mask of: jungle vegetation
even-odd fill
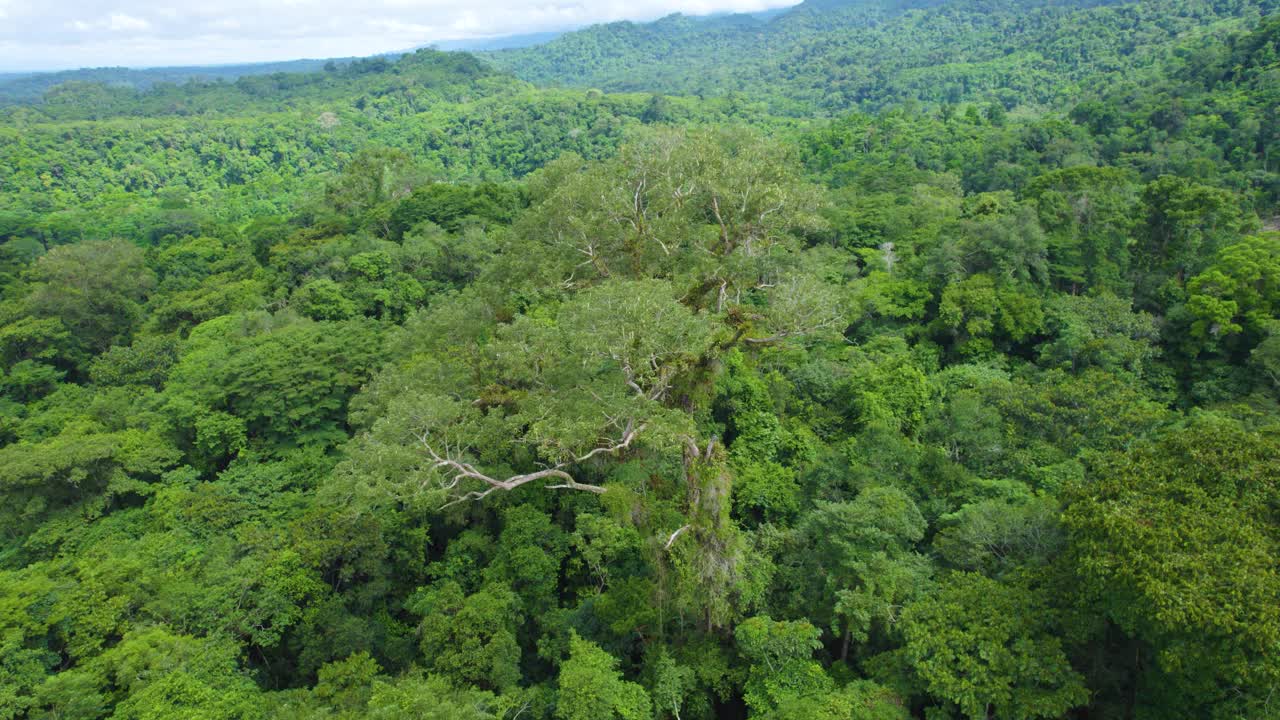
[[[536,47],[479,56],[430,50],[288,73],[132,88],[74,81],[0,112],[0,719],[393,718],[570,720],[1247,719],[1280,718],[1280,19],[1272,2],[1242,0],[809,2],[783,14],[591,28]]]

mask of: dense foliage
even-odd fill
[[[580,48],[604,34],[640,32],[676,45],[721,37],[724,73],[743,73],[744,95],[652,82],[665,65],[608,50],[588,63],[593,84],[647,92],[538,89],[467,56],[429,51],[299,73],[133,89],[73,82],[0,120],[0,718],[252,718],[1010,720],[1066,718],[1252,720],[1280,715],[1280,19],[1259,2],[956,3],[810,3],[780,17],[712,19],[571,34],[522,58]],[[1056,54],[1071,27],[1085,61],[949,87],[994,56],[1025,70]],[[765,24],[790,39],[733,68],[734,33]],[[862,17],[857,36],[832,44],[817,32]],[[813,55],[802,74],[759,74],[788,66],[800,46]],[[890,50],[878,66],[845,54],[865,44]],[[940,69],[929,43],[969,59]]]
[[[1075,99],[1081,85],[1100,73],[1130,72],[1157,64],[1181,35],[1210,31],[1221,23],[1233,27],[1241,17],[1253,22],[1280,7],[1274,0],[823,0],[807,0],[787,12],[771,18],[740,15],[706,19],[674,15],[652,24],[615,23],[565,35],[541,46],[491,53],[490,60],[532,82],[618,91],[640,90],[703,95],[730,93],[767,101],[778,112],[800,116],[844,111],[854,107],[876,108],[913,99],[930,103],[992,101],[1006,105],[1051,105]]]

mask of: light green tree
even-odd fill
[[[560,720],[647,720],[652,717],[652,702],[642,686],[623,679],[617,669],[618,661],[595,644],[581,638],[575,633],[570,638],[569,657],[562,663],[558,679],[558,691],[555,714]]]

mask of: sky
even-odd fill
[[[0,72],[12,72],[110,66],[147,67],[173,65],[223,64],[293,59],[361,56],[404,50],[438,41],[560,30],[616,20],[651,20],[677,11],[693,15],[728,11],[751,12],[797,4],[794,0],[0,0]]]

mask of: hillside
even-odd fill
[[[140,87],[77,80],[0,115],[0,720],[1271,720],[1280,682],[1280,16],[1256,2],[1015,3],[940,0],[926,3],[813,2],[777,15],[680,18],[571,33],[526,56],[571,55],[609,37],[583,75],[615,78],[624,58],[640,92],[537,86],[472,55],[424,50],[295,72]],[[685,58],[742,87],[665,95],[648,85]]]
[[[776,111],[799,115],[879,108],[912,100],[933,104],[999,100],[1009,108],[1017,104],[1060,106],[1074,97],[1080,82],[1095,76],[1149,65],[1174,40],[1238,18],[1256,19],[1278,8],[1274,0],[1223,2],[1211,0],[1073,0],[1066,2],[1034,0],[960,0],[953,2],[869,0],[811,0],[767,21],[734,15],[706,23],[675,15],[651,24],[615,23],[569,33],[542,46],[485,55],[492,63],[536,84],[599,88],[606,91],[648,91],[689,95],[739,94],[768,101]]]
[[[326,68],[341,67],[363,60],[393,61],[410,51],[387,52],[374,58],[332,58],[238,64],[136,68],[115,67],[87,68],[49,72],[30,72],[0,73],[0,106],[38,103],[48,91],[60,85],[82,83],[97,84],[140,91],[148,90],[158,85],[179,85],[187,83],[234,82],[241,78],[268,75],[313,73]],[[543,45],[565,34],[567,30],[548,31],[463,39],[450,39],[433,42],[415,49],[469,52],[489,52]],[[747,17],[768,19],[782,13],[785,9],[754,13]],[[715,20],[721,16],[694,16],[694,21]]]
[[[52,245],[85,237],[87,227],[134,235],[166,232],[153,207],[167,191],[174,191],[225,219],[249,218],[267,209],[290,209],[303,193],[339,170],[364,147],[372,145],[412,154],[428,176],[441,180],[507,180],[526,175],[566,152],[597,159],[613,152],[628,131],[654,121],[649,95],[603,95],[581,91],[539,91],[509,76],[496,73],[468,54],[421,50],[394,60],[374,58],[312,73],[281,73],[223,82],[162,85],[143,90],[81,82],[57,85],[37,104],[0,109],[0,163],[11,170],[0,186],[0,235],[25,236]],[[665,120],[687,122],[748,122],[763,127],[784,126],[755,108],[674,98],[662,106]]]
[[[242,78],[316,73],[323,70],[332,73],[353,64],[360,65],[369,61],[393,62],[405,52],[395,52],[373,58],[334,58],[224,65],[129,68],[120,67],[88,68],[50,72],[0,73],[0,107],[39,103],[48,91],[61,85],[72,84],[97,84],[119,89],[146,91],[158,86],[174,86],[186,84],[233,83]],[[431,44],[431,48],[448,51],[488,51],[526,47],[547,42],[564,33],[549,32],[471,40],[454,40]]]
[[[68,83],[96,83],[139,90],[145,90],[159,84],[179,84],[187,82],[233,81],[243,77],[284,73],[302,73],[320,70],[329,62],[346,63],[353,59],[337,60],[301,60],[285,62],[235,65],[176,67],[162,67],[141,69],[123,68],[89,68],[69,71],[0,74],[0,106],[36,102],[51,88]]]

